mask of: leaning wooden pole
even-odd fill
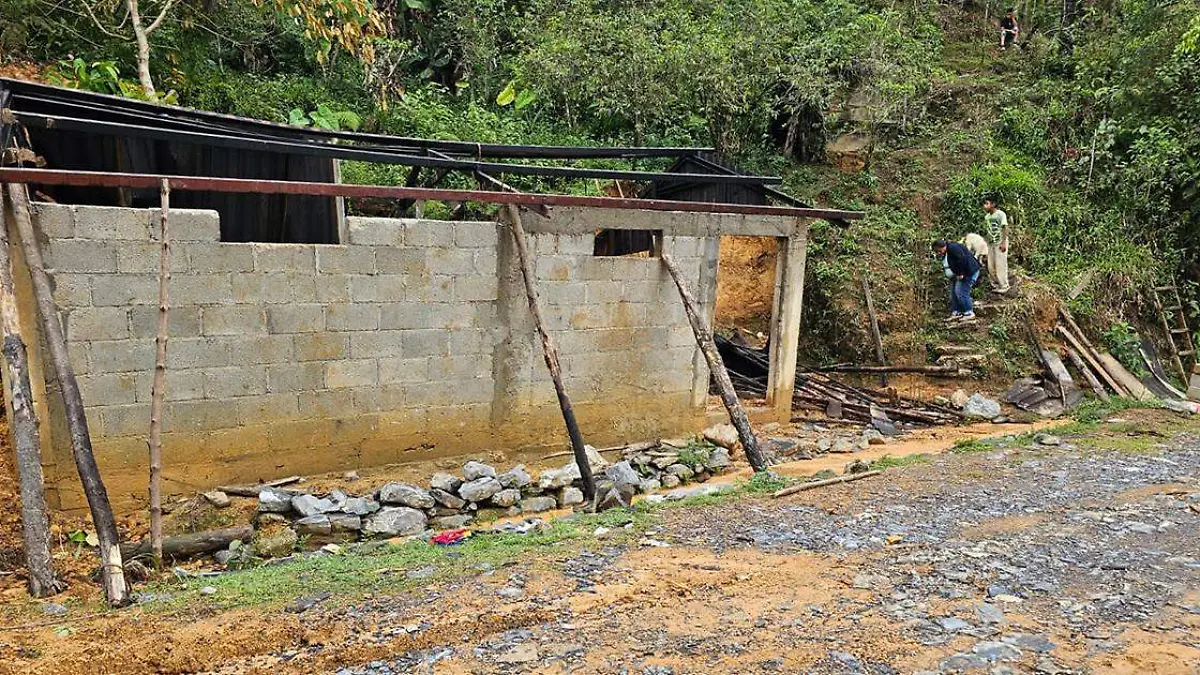
[[[160,232],[159,295],[156,342],[156,358],[151,395],[151,416],[148,442],[149,472],[150,545],[153,563],[157,570],[161,568],[163,553],[161,486],[161,475],[162,421],[164,405],[167,344],[168,336],[168,311],[170,271],[170,248],[168,227],[170,186],[165,178],[161,183],[160,195],[161,205],[159,217]]]
[[[568,433],[576,463],[580,472],[585,502],[595,504],[595,483],[582,436],[570,401],[563,382],[556,345],[545,327],[535,284],[534,268],[528,253],[519,208],[515,205],[510,204],[505,206],[509,228],[518,255],[529,307],[542,343],[544,359],[554,384],[560,407]]]
[[[748,461],[756,472],[766,471],[767,466],[758,447],[757,440],[752,430],[747,416],[738,398],[722,359],[718,351],[709,328],[701,318],[695,300],[683,280],[678,268],[669,254],[663,253],[661,259],[671,276],[679,292],[696,340],[706,360],[733,425],[737,431]]]
[[[62,587],[55,578],[51,559],[49,526],[40,449],[41,444],[37,418],[34,412],[26,346],[21,336],[4,212],[4,198],[0,193],[0,324],[3,330],[3,353],[11,392],[12,428],[21,498],[21,515],[29,592],[34,598],[57,593]]]
[[[23,184],[8,184],[8,192],[13,204],[16,227],[30,272],[34,294],[49,352],[64,404],[67,424],[70,431],[74,457],[96,530],[102,567],[101,576],[107,600],[111,606],[124,606],[128,600],[128,588],[125,580],[116,522],[93,452],[81,394],[70,360],[51,285],[32,223],[28,195]]]

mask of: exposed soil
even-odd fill
[[[1055,447],[993,439],[991,451],[937,455],[927,463],[891,469],[881,477],[802,493],[784,499],[756,498],[662,511],[662,524],[639,542],[617,540],[581,550],[548,549],[517,564],[395,595],[342,599],[295,614],[276,610],[158,614],[135,608],[111,615],[22,630],[0,630],[0,673],[164,672],[381,674],[386,673],[759,673],[1065,672],[1183,674],[1200,670],[1200,561],[1195,543],[1200,537],[1200,428],[1193,423],[1186,434],[1131,453],[1092,448],[1128,435],[1122,424]],[[1180,423],[1157,411],[1121,414],[1144,425]]]
[[[715,322],[718,328],[728,329],[738,327],[752,333],[768,334],[773,301],[777,252],[777,241],[771,237],[728,237],[721,237],[719,252]]]

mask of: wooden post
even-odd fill
[[[768,405],[775,408],[779,421],[786,423],[790,419],[792,399],[794,393],[801,317],[806,256],[806,225],[798,220],[792,237],[778,239],[775,294],[771,330],[771,346],[766,397]]]
[[[47,344],[64,404],[66,420],[70,431],[74,457],[96,530],[102,567],[101,574],[106,598],[111,606],[122,606],[128,603],[128,588],[125,580],[116,522],[92,449],[81,393],[70,361],[51,285],[32,223],[28,195],[23,184],[8,184],[8,193],[11,199],[18,233],[30,272],[34,294]]]
[[[873,298],[869,282],[864,274],[862,281],[863,288],[868,312],[877,361],[880,366],[887,365],[885,356],[876,312],[874,307]],[[887,374],[880,372],[880,385],[884,387],[888,385]]]
[[[3,330],[3,351],[11,393],[12,427],[21,498],[21,514],[29,593],[35,597],[55,594],[63,588],[55,578],[50,553],[48,522],[40,448],[41,443],[37,420],[34,412],[26,347],[21,336],[9,250],[9,243],[4,211],[4,198],[0,193],[0,324]]]
[[[1103,401],[1107,401],[1111,399],[1104,387],[1076,350],[1070,346],[1065,346],[1065,351],[1069,359],[1083,376],[1095,394]],[[1063,332],[1063,328],[1059,327],[1060,332]]]
[[[161,569],[163,553],[161,487],[161,453],[162,441],[161,434],[165,392],[166,359],[168,334],[168,311],[170,272],[170,249],[168,224],[170,188],[168,180],[163,178],[160,191],[161,208],[159,217],[160,225],[159,302],[157,321],[156,357],[151,396],[151,412],[150,431],[148,440],[149,472],[150,545],[153,563],[156,569]]]
[[[732,423],[736,429],[751,467],[757,472],[765,471],[767,467],[759,449],[747,416],[738,398],[708,326],[703,322],[698,311],[696,302],[687,287],[678,268],[669,254],[663,253],[660,258],[669,272],[679,292],[696,340],[706,359]],[[790,396],[788,402],[790,411]]]
[[[545,327],[535,284],[534,267],[529,257],[519,209],[515,205],[507,204],[505,209],[509,223],[509,230],[513,238],[518,255],[529,307],[542,343],[544,359],[554,384],[565,425],[567,429],[576,463],[579,469],[586,503],[595,504],[595,483],[579,427],[562,379],[561,370],[555,343]]]

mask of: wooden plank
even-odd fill
[[[1057,327],[1061,335],[1078,351],[1094,370],[1120,398],[1129,398],[1129,392],[1107,372],[1101,363],[1097,352],[1090,344],[1069,315],[1064,312],[1063,318],[1079,336],[1077,336],[1065,326],[1061,325]]]
[[[1157,398],[1113,356],[1106,352],[1098,355],[1101,363],[1111,377],[1121,383],[1122,387],[1129,391],[1131,396],[1137,400],[1146,401],[1153,400]]]
[[[1096,396],[1103,401],[1108,401],[1110,398],[1102,383],[1097,378],[1087,364],[1076,350],[1067,345],[1064,349],[1069,359],[1085,379]]]
[[[868,312],[877,361],[879,365],[887,365],[885,356],[876,312],[874,306],[873,298],[869,282],[866,276],[863,276],[862,283],[866,304]],[[880,373],[880,385],[886,387],[888,382],[886,373]]]

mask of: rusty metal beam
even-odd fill
[[[412,187],[204,177],[13,168],[0,168],[0,182],[84,187],[133,188],[156,188],[165,178],[172,190],[209,192],[310,195],[321,196],[364,197],[511,204],[529,207],[546,206],[568,206],[618,209],[797,217],[802,218],[856,220],[864,216],[863,212],[829,209],[609,197],[439,189]]]

